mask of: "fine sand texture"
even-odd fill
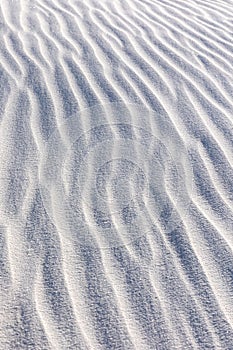
[[[233,0],[0,0],[0,350],[233,350],[233,65]]]

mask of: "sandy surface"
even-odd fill
[[[0,7],[0,292],[0,350],[69,350],[132,350],[233,349],[233,210],[233,16],[233,1],[105,0],[31,0],[1,0]]]

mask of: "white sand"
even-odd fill
[[[0,268],[0,350],[65,350],[69,349],[114,350],[144,350],[233,349],[233,169],[233,1],[108,0],[0,0]]]

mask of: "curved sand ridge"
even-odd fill
[[[233,339],[232,325],[233,217],[232,208],[233,170],[233,138],[232,115],[233,108],[232,1],[208,1],[130,0],[124,1],[0,0],[0,42],[0,210],[0,303],[0,349],[59,349],[123,349],[175,349],[232,349]]]

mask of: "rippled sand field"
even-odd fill
[[[0,302],[0,350],[179,350],[200,349],[233,350],[233,345],[233,40],[233,1],[203,0],[174,1],[166,0],[1,0],[0,5]]]

